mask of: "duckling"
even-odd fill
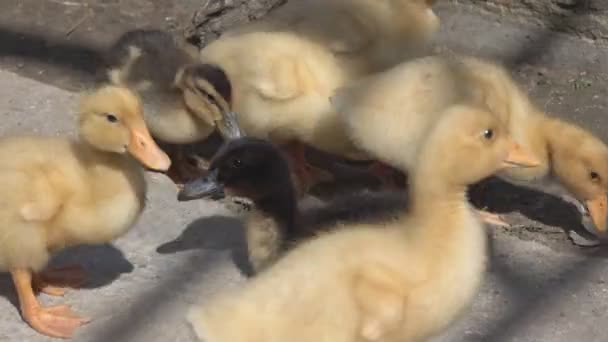
[[[101,88],[81,98],[79,124],[80,142],[58,137],[32,136],[13,136],[0,138],[0,269],[11,273],[17,293],[23,318],[36,331],[47,336],[70,338],[76,328],[90,320],[76,315],[67,305],[44,307],[36,299],[33,287],[51,295],[60,295],[65,291],[59,285],[76,286],[84,279],[81,268],[75,267],[43,271],[49,260],[50,255],[66,247],[81,244],[106,243],[124,234],[136,222],[144,207],[146,188],[143,169],[138,162],[153,170],[166,171],[170,166],[170,159],[156,144],[148,132],[143,117],[141,104],[137,96],[125,88],[110,86]],[[53,279],[58,283],[48,283]]]
[[[325,227],[334,225],[338,222],[362,221],[387,217],[408,205],[402,193],[392,192],[373,193],[369,192],[358,192],[334,198],[331,203],[303,209],[299,208],[295,188],[290,173],[288,163],[282,151],[269,141],[249,137],[230,141],[220,148],[212,159],[208,175],[186,184],[178,195],[178,200],[185,201],[203,198],[220,199],[227,195],[247,198],[252,200],[254,209],[245,219],[246,236],[249,259],[254,274],[266,268],[288,249],[301,240],[315,235]]]
[[[304,152],[304,144],[325,152],[353,159],[366,160],[372,159],[352,145],[328,100],[335,89],[353,80],[391,65],[411,54],[421,53],[439,27],[439,20],[431,9],[432,1],[414,0],[368,0],[346,1],[340,0],[320,1],[291,1],[262,19],[227,32],[201,50],[201,60],[221,66],[232,82],[234,94],[233,109],[239,113],[238,124],[247,135],[271,140],[288,148],[289,155],[304,191],[317,182],[332,177],[326,172],[307,163]]]
[[[376,74],[337,90],[332,100],[355,144],[373,155],[383,155],[386,163],[399,165],[401,169],[413,169],[417,142],[443,109],[458,103],[465,103],[489,109],[507,123],[514,139],[537,159],[539,165],[529,168],[511,169],[500,172],[498,176],[508,181],[547,191],[542,185],[542,180],[556,180],[578,199],[588,205],[597,233],[604,233],[606,229],[606,190],[608,186],[608,147],[590,133],[571,123],[548,115],[539,109],[519,87],[506,70],[497,63],[468,56],[430,56],[405,62],[389,70]],[[404,135],[410,138],[406,148],[390,149],[393,140]],[[406,130],[385,125],[386,120],[403,120],[410,123]],[[488,222],[507,225],[498,215],[482,211]],[[361,144],[362,140],[366,142],[365,148]]]
[[[232,93],[230,82],[223,70],[217,66],[198,62],[197,50],[175,39],[167,32],[158,30],[131,30],[122,35],[106,50],[102,72],[103,82],[129,87],[142,97],[146,122],[152,134],[157,140],[176,145],[173,152],[174,166],[169,172],[169,176],[178,184],[192,177],[200,174],[200,169],[187,163],[181,145],[199,142],[209,137],[217,127],[224,138],[240,137],[235,115],[230,109]]]
[[[382,70],[409,58],[425,55],[428,48],[428,43],[439,29],[440,20],[433,10],[434,0],[382,0],[378,1],[362,0],[308,0],[306,1],[290,1],[267,14],[263,18],[228,31],[225,35],[229,36],[252,32],[289,32],[321,44],[334,54],[358,66],[366,73]]]
[[[373,224],[350,223],[298,245],[273,265],[238,289],[224,291],[201,307],[193,307],[187,315],[199,338],[207,342],[274,341],[322,341],[343,342],[366,341],[423,341],[440,332],[461,314],[475,295],[483,276],[486,262],[486,238],[482,224],[466,199],[466,186],[493,174],[503,167],[526,166],[529,159],[510,138],[503,123],[491,113],[466,106],[456,106],[449,109],[428,135],[420,149],[415,169],[411,171],[411,185],[408,189],[411,204],[395,219]],[[407,134],[393,144],[407,146]]]

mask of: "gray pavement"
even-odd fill
[[[243,239],[239,222],[219,203],[204,201],[181,203],[175,200],[176,188],[164,175],[149,173],[150,188],[148,205],[138,224],[126,235],[111,245],[77,248],[58,256],[56,263],[79,262],[84,264],[92,279],[85,289],[71,291],[63,298],[40,297],[44,303],[70,303],[80,313],[94,317],[94,321],[77,333],[73,341],[134,341],[196,341],[184,318],[186,308],[229,286],[237,286],[245,280],[237,267],[242,261]],[[464,317],[436,341],[552,341],[561,342],[578,341],[599,342],[608,340],[604,327],[608,319],[608,260],[605,252],[573,247],[561,229],[523,217],[519,212],[507,214],[517,225],[510,230],[490,229],[493,248],[491,267],[482,290]],[[459,41],[449,47],[514,61],[518,51],[538,50],[542,57],[530,56],[529,60],[518,60],[517,75],[539,103],[555,113],[576,121],[592,130],[608,142],[608,119],[605,114],[608,52],[600,47],[564,36],[551,35],[554,45],[541,47],[533,40],[546,33],[492,16],[484,17],[451,7],[441,7],[444,23],[440,43]],[[0,135],[32,131],[47,134],[73,134],[76,94],[0,70]],[[36,334],[23,323],[14,304],[15,297],[9,276],[0,275],[0,341],[25,341],[38,342],[54,340]]]

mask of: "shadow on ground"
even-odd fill
[[[181,235],[174,240],[164,243],[157,248],[158,254],[171,254],[196,249],[230,250],[233,262],[242,273],[246,275],[251,274],[251,266],[248,260],[246,249],[246,243],[243,224],[238,218],[223,216],[211,216],[198,219],[188,225]]]
[[[527,276],[521,275],[515,270],[505,264],[498,258],[492,258],[492,271],[509,291],[509,295],[514,297],[514,306],[508,309],[501,319],[491,322],[494,328],[486,333],[468,337],[467,341],[475,342],[490,341],[494,342],[511,341],[518,338],[518,331],[531,324],[535,318],[540,313],[557,298],[563,298],[581,291],[588,283],[593,275],[597,275],[602,268],[601,259],[592,257],[562,265],[560,272],[552,275],[550,280],[541,282],[531,282]],[[606,252],[598,251],[597,255],[606,258]]]
[[[80,288],[90,289],[99,288],[108,285],[116,280],[123,274],[132,272],[134,269],[133,265],[125,258],[123,253],[115,247],[109,244],[95,246],[80,246],[67,249],[54,257],[51,261],[49,266],[61,266],[73,264],[77,264],[83,266],[86,272],[87,280]],[[6,298],[14,305],[18,308],[18,300],[9,274],[2,274],[0,277],[0,295]]]

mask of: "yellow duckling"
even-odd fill
[[[606,192],[608,188],[608,147],[590,133],[573,124],[547,115],[532,103],[530,99],[518,86],[505,69],[495,63],[467,56],[446,57],[430,56],[405,62],[391,69],[359,81],[337,91],[333,102],[356,145],[373,155],[384,156],[381,161],[394,165],[399,165],[401,170],[410,170],[415,167],[417,143],[442,110],[455,104],[464,103],[488,109],[508,124],[510,133],[523,148],[533,154],[539,162],[535,167],[504,170],[498,175],[506,180],[546,191],[545,187],[535,186],[535,181],[555,179],[588,207],[598,233],[604,233],[606,229]],[[405,129],[385,125],[387,120],[401,120],[409,123]],[[504,225],[504,221],[495,214],[485,213],[487,221]],[[408,143],[394,149],[393,139],[399,139],[404,135],[408,137]]]
[[[486,238],[483,226],[469,206],[466,196],[467,186],[489,176],[504,167],[527,166],[530,159],[508,137],[506,128],[497,117],[487,112],[464,106],[450,108],[428,135],[420,149],[415,169],[411,171],[410,206],[395,219],[383,220],[374,224],[350,223],[297,246],[284,257],[237,290],[227,290],[202,306],[192,309],[188,316],[199,338],[205,342],[284,341],[302,342],[309,341],[352,342],[361,341],[423,341],[439,333],[460,315],[475,295],[483,276],[486,262]],[[393,140],[394,145],[403,145],[404,139]],[[388,122],[400,126],[406,122]]]
[[[82,270],[76,267],[43,271],[52,253],[72,245],[106,243],[122,235],[135,223],[144,207],[146,188],[143,169],[138,162],[152,169],[164,171],[170,167],[170,159],[155,143],[146,128],[139,99],[127,89],[109,86],[100,89],[83,97],[80,107],[79,129],[80,141],[73,141],[63,138],[36,136],[13,136],[0,139],[0,269],[11,273],[17,291],[22,317],[36,331],[49,336],[67,338],[88,319],[78,317],[67,305],[43,307],[35,297],[33,287],[52,295],[61,295],[64,290],[57,285],[77,285],[83,278]],[[55,279],[59,284],[48,283]]]
[[[436,0],[298,0],[290,1],[267,14],[263,18],[241,26],[226,32],[225,37],[250,32],[289,32],[318,43],[345,62],[351,63],[364,73],[379,71],[413,57],[426,55],[428,43],[439,28],[440,20],[432,8]]]

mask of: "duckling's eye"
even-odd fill
[[[111,123],[115,123],[119,120],[118,119],[115,115],[111,114],[107,113],[109,114],[106,114],[106,119]]]
[[[600,177],[598,173],[594,171],[591,171],[589,175],[592,181],[594,182],[598,182],[600,181]]]
[[[492,139],[494,135],[494,131],[491,129],[486,129],[483,133],[483,137],[488,140],[490,140]]]
[[[242,167],[242,161],[239,159],[233,159],[232,161],[232,165],[234,168],[238,168]]]
[[[214,97],[208,93],[206,92],[204,92],[204,94],[208,101],[213,102],[215,101]]]

